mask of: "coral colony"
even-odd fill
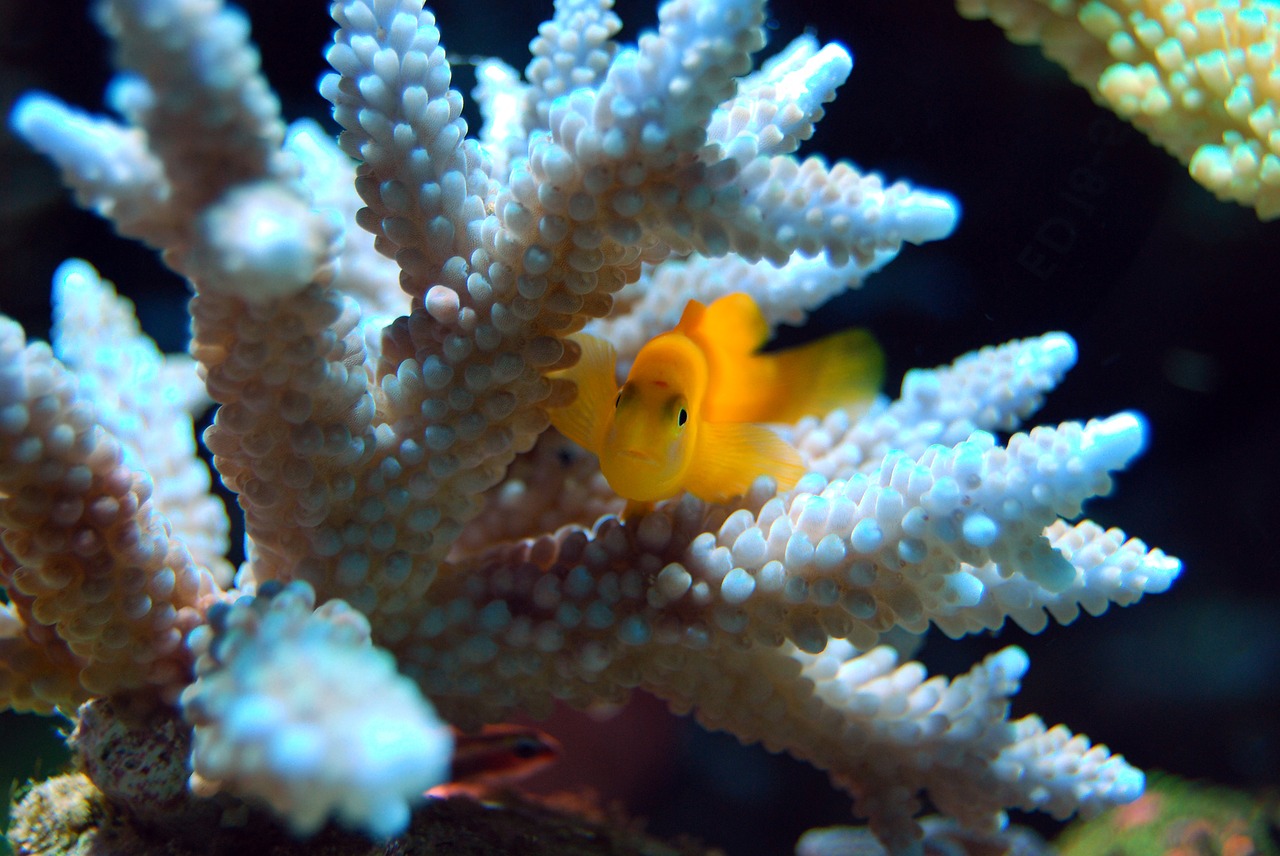
[[[57,270],[52,348],[0,323],[0,583],[0,702],[17,711],[81,710],[81,733],[110,731],[110,709],[158,702],[176,706],[192,738],[190,788],[262,803],[300,835],[333,819],[377,837],[401,833],[421,792],[448,777],[452,732],[553,706],[619,700],[638,687],[714,727],[824,768],[893,853],[918,849],[920,797],[972,829],[997,829],[1009,807],[1066,815],[1136,799],[1144,777],[1117,755],[1036,717],[1006,719],[1028,657],[1007,647],[953,680],[931,677],[886,641],[936,626],[951,637],[1000,627],[1008,619],[1033,632],[1166,589],[1181,570],[1177,559],[1077,516],[1144,447],[1146,426],[1136,413],[1011,433],[1074,363],[1074,341],[1060,332],[975,351],[942,368],[908,372],[897,399],[779,427],[802,454],[807,475],[782,494],[767,477],[725,505],[683,496],[625,522],[593,459],[548,428],[547,408],[572,401],[573,383],[547,376],[576,362],[580,328],[612,341],[623,373],[641,344],[674,324],[687,300],[748,292],[772,325],[795,321],[890,260],[902,245],[947,237],[959,214],[951,197],[794,153],[852,68],[847,51],[803,35],[753,71],[752,55],[765,45],[759,0],[669,0],[654,31],[624,46],[608,0],[559,0],[523,74],[495,60],[479,66],[482,132],[469,138],[433,15],[410,0],[342,0],[331,7],[338,26],[321,89],[343,130],[336,145],[312,124],[284,125],[239,13],[212,0],[108,0],[97,7],[121,70],[108,95],[118,120],[89,115],[38,93],[23,98],[10,120],[19,133],[58,164],[81,202],[156,249],[193,287],[191,358],[162,355],[140,332],[130,306],[84,261]],[[1168,145],[1223,194],[1276,214],[1276,118],[1265,91],[1276,14],[1227,4],[1046,4],[961,2],[966,15],[984,15],[1082,65],[1071,72],[1154,136],[1194,126]],[[247,561],[237,570],[227,561],[228,521],[195,454],[190,417],[212,400],[219,409],[203,439],[245,515]],[[102,791],[122,790],[98,769]]]

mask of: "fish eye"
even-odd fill
[[[683,427],[686,423],[688,417],[686,408],[680,408],[678,415],[678,425]]]
[[[518,758],[523,759],[527,759],[535,757],[541,753],[542,749],[541,745],[536,741],[530,738],[521,738],[516,741],[512,747],[512,753]]]

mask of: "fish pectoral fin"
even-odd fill
[[[798,451],[771,430],[761,425],[733,423],[704,423],[699,426],[697,449],[683,485],[689,492],[706,501],[722,502],[745,493],[759,475],[770,475],[777,481],[779,490],[787,490],[794,486],[806,472]]]
[[[577,444],[596,454],[600,453],[608,417],[612,413],[619,389],[616,379],[616,351],[608,341],[586,333],[578,333],[569,337],[581,347],[580,360],[572,367],[548,373],[547,377],[570,380],[577,386],[577,394],[573,402],[563,407],[548,408],[547,412],[554,427]]]
[[[642,502],[628,499],[625,507],[619,519],[629,523],[635,522],[646,515],[653,511],[656,503],[650,502]]]

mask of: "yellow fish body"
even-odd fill
[[[577,365],[550,375],[574,381],[579,392],[571,405],[548,410],[553,425],[565,435],[599,457],[601,470],[612,489],[629,501],[628,514],[687,491],[707,501],[722,502],[744,493],[758,475],[773,475],[781,490],[791,488],[805,472],[798,452],[760,422],[786,422],[866,400],[877,391],[883,370],[882,354],[869,334],[861,330],[845,331],[785,352],[758,354],[769,335],[768,325],[751,296],[735,292],[706,305],[690,299],[676,328],[649,341],[640,350],[622,387],[616,381],[616,352],[608,342],[582,332],[571,337],[582,349]]]

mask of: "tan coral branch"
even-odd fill
[[[174,695],[188,681],[189,656],[182,644],[184,634],[201,620],[201,600],[214,586],[208,572],[196,567],[184,545],[170,538],[167,521],[153,510],[149,477],[124,465],[120,443],[96,422],[92,404],[79,394],[74,380],[42,342],[25,347],[21,328],[6,319],[0,326],[0,522],[5,547],[16,566],[6,584],[17,599],[27,598],[34,621],[51,629],[85,665],[78,676],[80,686],[69,697],[45,700],[63,705],[81,700],[84,691],[101,695],[149,686]],[[51,641],[49,656],[59,657],[60,645]]]
[[[1094,99],[1130,122],[1188,166],[1193,177],[1220,198],[1255,208],[1263,221],[1280,217],[1280,76],[1276,50],[1280,42],[1280,9],[1269,3],[1244,0],[1099,0],[1064,2],[1045,0],[956,0],[962,16],[992,19],[1017,43],[1038,43],[1048,57],[1064,66],[1074,81],[1086,88]]]

